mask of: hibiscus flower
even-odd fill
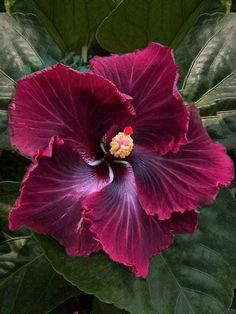
[[[32,163],[23,180],[20,195],[10,213],[10,228],[14,230],[24,225],[40,233],[50,235],[66,248],[67,254],[73,256],[87,256],[100,250],[105,251],[113,261],[129,266],[136,276],[145,278],[148,273],[150,258],[172,245],[174,234],[194,231],[197,223],[197,209],[203,205],[213,202],[220,188],[229,185],[233,174],[232,163],[228,157],[223,146],[211,140],[202,126],[198,111],[194,106],[186,106],[176,86],[178,72],[171,49],[152,42],[145,50],[119,56],[99,57],[92,58],[90,70],[85,73],[81,73],[61,64],[39,71],[20,80],[17,84],[16,93],[9,112],[10,120],[11,142],[21,153],[32,157]]]

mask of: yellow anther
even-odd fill
[[[133,140],[130,135],[125,132],[119,132],[116,136],[112,138],[112,140],[110,144],[110,153],[116,157],[117,158],[124,158],[130,155],[133,149],[134,143],[133,145]]]

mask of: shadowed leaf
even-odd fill
[[[232,149],[236,148],[236,110],[232,110],[234,111],[219,112],[214,116],[203,117],[202,119],[203,123],[207,130],[211,138],[220,142],[228,149]]]

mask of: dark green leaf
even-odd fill
[[[116,5],[120,4],[123,0],[113,0],[113,1]]]
[[[12,204],[15,200],[17,197],[19,193],[20,182],[6,181],[2,181],[4,182],[0,182],[0,201],[1,203]]]
[[[8,128],[8,119],[7,112],[3,110],[0,110],[0,150],[3,149],[7,150],[11,150],[13,149],[10,144]],[[1,103],[1,95],[0,97],[0,105]],[[0,77],[0,82],[1,80],[1,75]]]
[[[0,0],[0,12],[5,12],[4,1],[5,0]]]
[[[231,307],[233,310],[234,308],[236,312],[236,292],[235,294],[236,290],[234,290],[234,296],[233,301]]]
[[[117,308],[110,304],[104,303],[103,303],[98,299],[96,297],[93,303],[93,309],[92,314],[128,314],[128,312],[127,311],[121,310]]]
[[[198,107],[201,111],[201,114],[205,116],[214,115],[219,111],[222,110],[220,111],[232,110],[236,108],[236,68],[232,73],[211,89],[206,92],[196,103]]]
[[[232,5],[231,10],[232,12],[236,12],[236,1],[234,1],[236,0],[232,1]]]
[[[216,140],[220,142],[228,149],[235,149],[236,147],[236,110],[232,110],[234,111],[218,112],[215,116],[203,117],[202,119],[203,123],[212,139]]]
[[[211,3],[210,10],[208,11],[213,12],[224,12],[226,14],[230,13],[231,8],[232,4],[232,1],[230,0],[212,0]]]
[[[11,14],[16,12],[20,12],[25,14],[26,13],[32,13],[32,11],[29,6],[28,4],[28,0],[4,0],[6,11],[7,13]]]
[[[236,81],[236,60],[234,56],[236,52],[234,42],[236,39],[236,14],[231,14],[222,19],[222,14],[216,13],[211,15],[206,14],[201,17],[176,51],[177,62],[179,65],[182,79],[187,74],[182,92],[188,101],[193,101],[197,99],[196,104],[200,110],[201,114],[204,118],[203,121],[211,137],[223,143],[229,149],[236,148],[235,131],[236,123],[235,119],[236,97],[235,87]]]
[[[230,309],[229,314],[236,314],[236,310],[234,309]]]
[[[1,91],[0,98],[0,109],[7,108],[8,103],[9,103],[11,98],[14,91],[15,85],[15,81],[10,77],[4,71],[0,69],[0,87]],[[1,28],[1,24],[0,26]]]
[[[188,101],[195,101],[197,100],[210,89],[214,89],[216,85],[225,80],[227,78],[232,79],[233,73],[236,69],[236,44],[235,46],[236,38],[236,14],[232,13],[222,19],[218,26],[214,26],[214,32],[197,55],[193,61],[184,82],[182,92]],[[192,42],[195,42],[196,39],[192,33]],[[220,110],[224,110],[224,106],[220,109],[218,106],[217,111]]]
[[[58,275],[53,269],[42,253],[38,246],[32,238],[30,232],[25,230],[17,232],[14,238],[12,234],[7,228],[7,218],[2,210],[0,210],[0,301],[0,314],[24,314],[28,313],[43,314],[49,311],[68,298],[79,293],[77,289],[64,280],[62,276]]]
[[[36,70],[57,62],[61,57],[61,53],[59,49],[52,40],[44,29],[40,26],[35,18],[32,14],[28,15],[25,15],[21,13],[16,14],[12,17],[5,13],[0,13],[0,40],[1,44],[0,59],[0,88],[1,92],[0,97],[0,109],[6,109],[7,105],[11,99],[15,86],[15,81],[23,76]]]
[[[191,65],[193,61],[197,56],[202,48],[217,30],[219,23],[224,16],[224,14],[220,13],[214,13],[212,14],[205,14],[201,15],[190,31],[175,51],[175,55],[176,61],[179,67],[180,73],[180,77],[178,83],[181,89],[184,79],[190,69],[191,71]]]
[[[94,294],[105,303],[113,303],[117,307],[126,309],[132,313],[138,314],[145,313],[155,313],[148,295],[149,293],[145,281],[137,279],[124,267],[117,265],[119,264],[112,263],[106,255],[101,253],[91,255],[89,258],[73,258],[66,255],[63,248],[56,243],[53,239],[39,235],[35,235],[40,244],[45,251],[55,270],[60,272],[70,282],[77,285],[83,291],[90,294]]]
[[[4,0],[4,2],[6,10],[7,13],[11,13],[12,11],[12,9],[16,1],[17,0]]]
[[[17,231],[15,234],[8,230],[8,212],[9,208],[4,208],[0,203],[0,285],[7,279],[16,271],[26,264],[31,262],[31,261],[42,253],[38,246],[32,238],[31,232],[25,229]],[[2,313],[1,309],[0,313]]]
[[[30,238],[30,235],[26,236],[11,237],[10,235],[3,231],[1,231],[0,248],[0,287],[4,281],[9,279],[16,271],[20,269],[25,265],[29,264],[34,258],[38,256],[39,252],[34,246]],[[2,293],[0,288],[0,295]]]
[[[56,243],[53,239],[38,235],[36,236],[47,256],[51,262],[55,270],[62,274],[69,281],[85,292],[94,294],[105,303],[113,303],[115,306],[135,314],[151,313],[165,314],[170,313],[193,314],[219,314],[226,313],[231,304],[233,289],[236,285],[236,253],[235,249],[236,241],[236,203],[230,191],[222,190],[215,204],[202,209],[200,216],[200,221],[198,229],[193,235],[184,235],[176,237],[175,245],[165,252],[153,258],[149,276],[146,281],[134,277],[126,268],[112,262],[103,253],[95,254],[88,258],[73,258],[66,255],[63,248]]]
[[[225,8],[225,12],[228,13],[230,12],[232,4],[232,0],[221,0],[221,3],[224,8]]]
[[[58,275],[52,268],[44,256],[41,254],[30,262],[27,263],[2,282],[0,285],[0,310],[2,314],[23,314],[27,313],[42,314],[46,313],[73,295],[78,295],[80,291],[64,280],[62,276]]]
[[[84,46],[89,46],[94,39],[94,35],[98,26],[109,13],[115,7],[115,3],[111,0],[92,0],[88,1],[84,0],[56,0],[52,1],[44,0],[29,0],[28,2],[40,21],[46,28],[62,50],[66,52],[74,51],[81,53],[81,48]]]
[[[151,1],[143,0],[124,0],[117,7],[104,21],[98,29],[97,34],[98,41],[103,48],[109,51],[116,52],[124,52],[131,51],[137,48],[142,48],[152,41],[156,41],[173,47],[177,46],[186,34],[200,14],[208,7],[210,1],[206,0],[155,0]]]

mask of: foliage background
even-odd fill
[[[94,55],[106,55],[112,52],[120,53],[144,47],[151,41],[156,41],[172,46],[180,69],[179,88],[187,101],[196,103],[200,110],[204,124],[212,138],[221,142],[227,147],[228,153],[235,162],[236,134],[236,33],[236,3],[226,0],[205,1],[195,0],[121,0],[53,0],[0,0],[0,204],[0,314],[50,313],[54,314],[79,312],[80,313],[106,314],[120,313],[147,314],[151,313],[166,314],[176,313],[181,314],[197,313],[212,314],[235,313],[236,303],[233,299],[233,290],[236,286],[236,218],[235,185],[220,192],[215,204],[201,209],[199,228],[194,235],[183,235],[176,237],[175,245],[167,251],[153,258],[150,273],[146,281],[136,278],[125,268],[111,262],[103,253],[95,254],[88,258],[73,258],[66,256],[63,249],[51,239],[38,235],[34,235],[26,228],[13,233],[8,230],[7,217],[10,206],[17,197],[21,180],[30,161],[18,154],[16,150],[10,146],[7,119],[7,108],[15,89],[15,81],[24,75],[58,62],[62,62],[82,71],[86,70],[88,59]]]

